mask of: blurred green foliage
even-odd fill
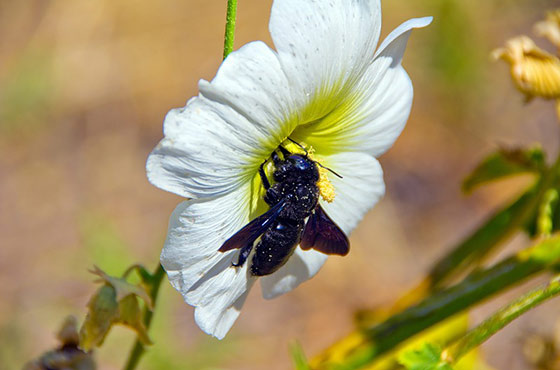
[[[544,153],[540,147],[527,149],[517,148],[511,149],[503,148],[491,154],[481,161],[479,165],[463,180],[462,188],[464,192],[469,193],[475,188],[483,184],[501,179],[505,177],[529,173],[540,175],[544,171],[546,163]]]
[[[291,344],[290,348],[295,370],[310,370],[310,368],[304,352],[302,347],[301,346],[298,342]]]
[[[441,360],[442,349],[435,344],[425,343],[420,348],[404,352],[403,352],[399,358],[400,363],[405,366],[409,370],[454,370],[451,366]]]
[[[432,58],[433,71],[436,75],[436,81],[443,83],[446,89],[453,89],[453,94],[468,95],[472,91],[476,91],[480,82],[481,66],[480,61],[487,59],[477,39],[476,19],[471,18],[471,6],[466,2],[459,0],[431,0],[431,6],[435,9],[434,14],[435,22],[431,30],[434,44]]]
[[[133,255],[133,249],[127,245],[113,223],[110,218],[98,212],[92,211],[83,214],[80,220],[80,230],[85,249],[89,260],[100,266],[106,271],[113,273],[120,271],[124,271],[135,259]]]
[[[0,79],[0,133],[6,134],[16,131],[28,131],[46,124],[46,115],[56,88],[52,76],[52,53],[46,49],[28,49],[13,62],[14,67],[4,79]]]

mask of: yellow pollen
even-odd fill
[[[330,203],[334,201],[335,197],[335,189],[334,187],[328,178],[329,171],[324,168],[319,166],[319,174],[320,176],[317,185],[319,189],[320,195],[323,199],[325,201]]]

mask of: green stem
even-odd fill
[[[150,286],[150,296],[152,301],[153,309],[155,309],[160,286],[164,276],[165,276],[165,272],[162,266],[159,263],[156,270],[152,276],[152,280]],[[139,339],[137,338],[133,347],[131,351],[127,362],[124,368],[126,370],[131,370],[135,369],[141,357],[145,351],[145,346],[141,343]],[[147,331],[149,329],[153,316],[153,311],[148,309],[148,307],[144,307],[143,317],[143,321]]]
[[[545,286],[535,290],[517,299],[491,316],[477,327],[473,329],[446,349],[444,351],[442,355],[442,359],[451,364],[455,363],[468,352],[481,344],[512,321],[529,310],[554,297],[560,293],[560,277],[558,276],[553,279]]]
[[[225,59],[233,50],[236,21],[237,4],[237,0],[228,0],[227,8],[226,23],[225,33],[224,48],[223,58]]]
[[[543,271],[560,262],[560,236],[557,236],[544,240],[532,247],[522,251],[490,268],[472,274],[456,285],[435,293],[418,304],[407,309],[372,327],[363,329],[359,334],[354,333],[342,340],[325,353],[312,361],[312,367],[320,369],[357,369],[367,364],[421,331],[439,322],[480,302],[496,293],[512,286],[539,272]]]
[[[237,4],[237,0],[228,0],[227,8],[226,25],[224,43],[224,59],[231,53],[233,49],[236,20]],[[141,357],[145,351],[144,345],[137,339],[132,349],[125,367],[124,370],[131,370],[135,369]],[[165,275],[164,269],[160,264],[152,276],[151,293],[152,302],[155,309],[155,305],[162,280]],[[146,328],[148,331],[154,313],[145,306],[143,316],[143,321]]]

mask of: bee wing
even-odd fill
[[[219,249],[220,252],[225,252],[234,249],[238,249],[254,243],[255,240],[267,230],[270,225],[274,222],[284,208],[286,202],[282,201],[275,205],[262,215],[254,219],[227,240],[224,243]]]
[[[327,254],[332,254],[344,256],[349,253],[349,242],[347,237],[343,231],[339,228],[320,206],[317,206],[314,213],[309,218],[304,228],[300,245],[303,250],[307,250],[312,248],[320,252]]]

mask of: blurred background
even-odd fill
[[[168,217],[181,198],[150,186],[145,177],[145,159],[162,135],[162,119],[169,109],[181,106],[196,93],[198,79],[211,79],[221,62],[226,0],[117,1],[101,0],[1,0],[0,5],[0,369],[14,369],[56,345],[54,334],[68,313],[84,319],[88,297],[96,290],[90,270],[95,264],[111,274],[118,274],[135,261],[154,269],[165,237]],[[393,148],[381,158],[388,193],[351,236],[352,253],[344,258],[330,258],[320,274],[291,293],[271,301],[265,301],[254,288],[237,323],[223,342],[203,334],[194,323],[192,310],[165,280],[150,337],[156,342],[140,365],[141,369],[289,369],[288,345],[297,339],[310,357],[353,329],[352,316],[356,310],[390,303],[420,280],[434,261],[480,223],[493,210],[516,195],[529,179],[508,180],[484,188],[467,197],[460,193],[461,180],[486,153],[503,145],[542,143],[551,158],[558,151],[558,132],[553,104],[541,101],[524,104],[523,97],[513,88],[506,64],[491,62],[489,52],[517,34],[531,34],[532,25],[558,2],[542,0],[392,0],[383,2],[383,36],[409,17],[432,15],[436,18],[431,27],[413,32],[404,63],[415,85],[415,100],[408,126]],[[521,353],[528,336],[552,337],[560,309],[556,300],[521,318],[482,347],[482,355],[497,369],[532,369]],[[239,0],[236,48],[256,38],[271,44],[267,28],[271,0]],[[134,340],[134,332],[118,326],[96,354],[100,369],[120,369]],[[499,298],[476,309],[470,316],[474,324],[505,301]],[[505,250],[510,252],[528,241],[520,235]],[[552,47],[538,39],[540,45],[552,51]]]

